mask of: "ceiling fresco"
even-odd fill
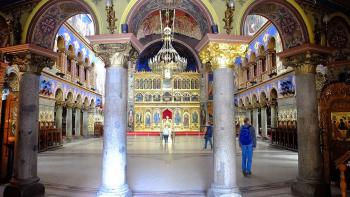
[[[150,1],[145,1],[143,5],[139,6],[143,8],[142,9],[138,9],[136,13],[132,16],[131,17],[131,21],[129,21],[129,26],[132,32],[137,33],[141,26],[147,18],[149,14],[154,12],[155,11],[166,8],[167,6],[164,2],[163,0],[152,0]],[[176,0],[176,8],[183,11],[184,12],[191,16],[195,19],[201,32],[202,36],[206,34],[208,31],[211,24],[209,24],[208,20],[204,14],[204,12],[197,6],[193,0]]]
[[[176,10],[175,25],[174,32],[180,34],[193,38],[200,40],[202,36],[200,28],[197,23],[195,19],[187,13],[180,10]],[[144,38],[149,35],[156,34],[160,34],[161,32],[160,17],[159,11],[155,11],[149,15],[143,22],[138,30],[137,34],[137,38],[140,39]],[[163,24],[165,24],[164,21]]]

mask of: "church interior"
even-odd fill
[[[339,0],[0,0],[0,87],[2,99],[0,111],[0,193],[5,197],[59,196],[80,197],[146,197],[178,197],[182,196],[233,197],[284,196],[317,197],[350,196],[350,2]],[[255,133],[257,144],[253,151],[252,174],[247,177],[241,166],[244,155],[240,136],[247,119]],[[207,149],[208,135],[211,143]],[[208,134],[208,128],[212,128],[212,134]]]

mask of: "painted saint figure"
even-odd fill
[[[179,111],[176,111],[175,116],[175,124],[178,125],[179,125],[181,121],[181,117]]]
[[[189,126],[189,117],[188,113],[185,113],[184,117],[183,122],[184,127],[188,128]]]
[[[157,125],[159,124],[160,120],[160,116],[159,112],[155,112],[153,118],[154,123]]]
[[[150,127],[151,123],[151,120],[150,113],[146,113],[145,123],[146,127]]]
[[[192,115],[192,123],[193,123],[197,124],[198,122],[198,113],[197,112],[193,112]]]

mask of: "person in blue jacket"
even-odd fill
[[[254,127],[249,124],[249,118],[245,118],[244,121],[244,125],[242,125],[240,129],[239,140],[239,144],[242,150],[242,172],[244,176],[251,175],[252,164],[253,150],[256,146],[256,135]]]

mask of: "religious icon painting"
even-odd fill
[[[145,115],[145,127],[148,128],[151,126],[151,113],[150,112],[146,112]]]
[[[189,121],[190,121],[189,117],[189,113],[187,112],[185,112],[183,116],[183,124],[184,128],[189,128]]]
[[[350,141],[350,112],[333,112],[331,113],[332,121],[332,139],[338,141]]]
[[[153,122],[156,127],[158,127],[160,122],[160,114],[159,110],[156,110],[153,115]]]
[[[179,110],[176,110],[175,115],[175,123],[176,125],[180,125],[181,121],[181,114]]]

